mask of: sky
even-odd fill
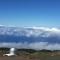
[[[60,0],[0,0],[0,25],[11,26],[23,27],[26,26],[39,26],[54,27],[60,27]]]

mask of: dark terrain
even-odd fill
[[[30,49],[19,49],[15,51],[17,52],[14,52],[18,55],[16,56],[7,57],[9,56],[4,56],[2,55],[9,52],[9,48],[0,48],[0,60],[60,60],[60,51],[58,50],[53,51],[47,50],[40,50],[38,51]]]

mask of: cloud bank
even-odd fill
[[[20,48],[29,49],[42,50],[42,49],[51,50],[60,50],[60,44],[56,43],[54,44],[50,44],[47,42],[40,42],[30,43],[24,42],[26,43],[0,43],[0,47],[6,47],[11,48],[15,48],[22,49]]]
[[[5,27],[5,26],[0,26],[0,36],[3,35],[5,37],[4,39],[6,40],[8,38],[6,37],[7,34],[8,36],[15,36],[16,37],[16,36],[22,38],[23,35],[23,38],[25,38],[23,39],[24,42],[21,42],[22,40],[21,39],[16,39],[19,40],[20,42],[16,43],[16,42],[13,42],[13,43],[12,42],[8,42],[3,40],[3,42],[2,43],[0,43],[0,47],[10,47],[11,48],[11,47],[15,47],[15,48],[35,49],[35,50],[47,49],[47,50],[60,50],[60,29],[57,28],[46,28],[46,27],[24,27],[24,28],[17,28],[17,27]],[[29,41],[34,41],[29,43]],[[9,41],[9,38],[8,41]],[[15,41],[15,40],[13,39]],[[12,37],[11,38],[12,38]],[[6,39],[5,38],[6,38]],[[25,39],[25,40],[24,39]],[[28,39],[28,40],[27,40]]]

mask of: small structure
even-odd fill
[[[15,52],[15,48],[11,48],[10,51],[10,53],[9,54],[5,54],[2,56],[16,56]]]

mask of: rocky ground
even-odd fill
[[[60,60],[60,51],[50,51],[46,50],[38,51],[27,49],[21,49],[16,52],[17,56],[13,56],[9,57],[8,56],[4,56],[2,55],[9,52],[9,49],[0,49],[0,60]]]
[[[7,56],[0,56],[0,60],[60,60],[60,54],[52,53],[44,53],[38,54],[40,53],[33,53],[35,54],[26,55],[14,56],[9,57]]]

